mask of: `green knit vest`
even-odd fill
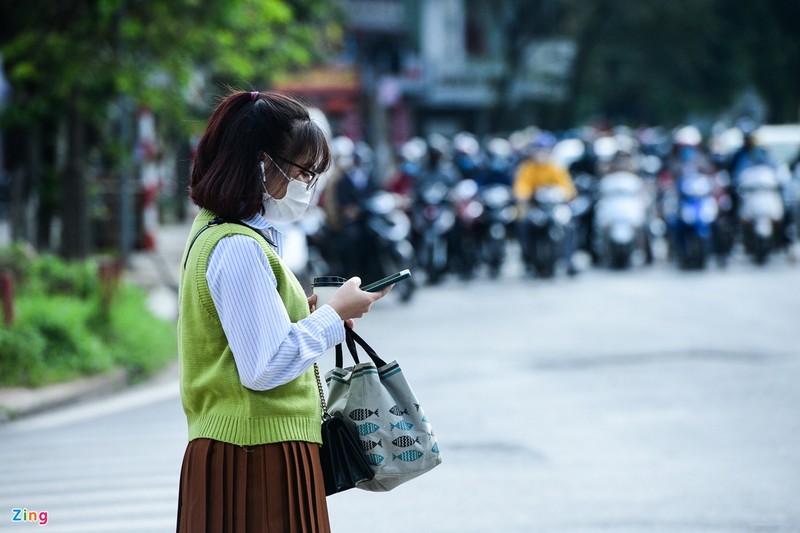
[[[179,301],[178,339],[181,399],[187,418],[189,439],[206,438],[238,445],[253,445],[287,441],[304,441],[321,443],[321,406],[314,372],[311,368],[293,381],[266,391],[254,391],[243,386],[206,281],[206,273],[209,255],[219,240],[226,236],[240,234],[255,238],[262,246],[277,280],[277,289],[293,324],[309,315],[308,303],[301,285],[262,236],[253,230],[235,223],[225,223],[209,227],[190,245],[195,236],[215,215],[204,208],[195,219],[181,265],[186,265],[181,274]]]

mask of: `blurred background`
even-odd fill
[[[116,1],[2,3],[0,100],[3,108],[0,195],[3,240],[23,240],[69,257],[81,257],[98,250],[116,250],[125,258],[132,249],[153,246],[152,228],[159,221],[186,217],[186,188],[193,146],[214,104],[227,87],[289,91],[325,112],[333,134],[364,142],[373,149],[377,178],[383,181],[396,170],[400,146],[411,138],[469,132],[481,140],[534,126],[569,136],[585,125],[605,132],[616,126],[670,128],[686,124],[698,126],[705,142],[743,117],[758,124],[798,123],[800,88],[798,28],[800,8],[793,2],[721,0],[628,3],[611,1],[511,0],[497,4],[480,0],[215,1],[215,3]]]
[[[583,1],[579,0],[122,0],[0,1],[0,491],[0,532],[10,524],[11,508],[49,512],[53,531],[174,531],[177,484],[186,428],[177,393],[175,325],[180,257],[196,210],[187,198],[193,151],[214,105],[232,89],[285,91],[302,99],[330,138],[335,163],[317,185],[313,204],[301,221],[279,225],[285,237],[284,258],[310,293],[313,277],[359,275],[366,282],[408,267],[414,272],[358,325],[384,360],[399,359],[431,419],[446,460],[441,467],[387,496],[351,491],[328,500],[334,530],[419,531],[800,531],[800,414],[798,222],[800,215],[800,2],[780,0]],[[334,364],[330,352],[321,361],[324,371]]]

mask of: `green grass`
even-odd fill
[[[18,251],[0,250],[0,269],[5,268],[13,272],[17,281],[15,288],[15,320],[11,326],[0,325],[0,386],[38,386],[103,372],[120,367],[125,368],[133,379],[141,379],[159,370],[175,358],[177,347],[175,324],[155,316],[148,310],[145,291],[131,285],[119,284],[114,288],[110,301],[102,298],[102,286],[99,280],[96,261],[67,262],[53,256],[21,255]]]

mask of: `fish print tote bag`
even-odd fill
[[[337,346],[335,367],[326,374],[325,379],[329,389],[328,408],[331,415],[340,417],[355,425],[363,448],[375,474],[374,479],[358,483],[357,488],[375,492],[388,491],[434,468],[442,462],[438,443],[425,412],[414,394],[397,362],[385,363],[363,339],[349,328],[346,331],[346,343],[356,365],[344,368],[341,344]],[[356,343],[369,355],[370,361],[359,362]]]

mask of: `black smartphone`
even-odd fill
[[[361,289],[367,292],[377,292],[400,281],[410,278],[411,274],[409,269],[405,269],[401,271],[369,284],[361,287]]]

